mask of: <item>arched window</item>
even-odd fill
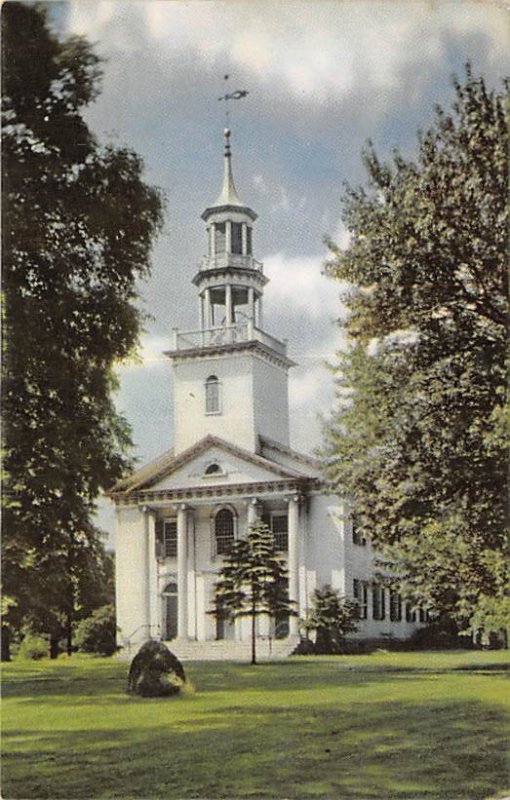
[[[218,463],[213,463],[206,467],[205,473],[206,475],[210,475],[217,474],[222,472],[221,468]]]
[[[230,509],[222,508],[216,513],[214,521],[215,545],[216,554],[221,555],[228,552],[234,540],[234,531],[235,525],[234,514]]]
[[[220,413],[220,384],[217,376],[212,375],[207,378],[205,385],[205,408],[206,414]]]

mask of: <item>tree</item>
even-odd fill
[[[116,650],[116,617],[113,605],[105,605],[95,609],[91,615],[81,620],[77,626],[75,638],[76,645],[79,650],[83,652],[95,653],[104,656],[111,656]]]
[[[143,183],[141,158],[126,148],[100,145],[83,120],[82,111],[98,94],[100,61],[84,38],[72,37],[61,42],[50,30],[42,7],[11,2],[2,6],[3,118],[3,344],[4,494],[3,551],[7,625],[15,629],[28,620],[50,635],[53,656],[60,637],[71,637],[77,582],[84,583],[83,558],[97,547],[98,533],[89,520],[99,490],[110,485],[127,469],[130,440],[127,422],[116,413],[111,395],[116,386],[115,364],[135,348],[142,319],[136,304],[136,281],[148,274],[151,244],[162,223],[162,198],[159,191]]]
[[[504,605],[508,591],[507,547],[508,415],[507,384],[508,368],[508,81],[500,91],[488,90],[482,78],[474,77],[468,64],[464,84],[454,80],[455,100],[449,113],[437,107],[434,125],[420,137],[416,161],[407,160],[395,151],[392,164],[381,163],[370,144],[364,154],[369,186],[346,191],[345,219],[351,238],[345,251],[328,242],[333,256],[326,270],[344,285],[348,346],[336,363],[337,408],[325,426],[325,472],[335,490],[352,496],[364,534],[381,549],[385,563],[399,574],[402,592],[419,604],[425,603],[436,616],[449,614],[466,630],[487,598]]]
[[[305,629],[316,631],[315,652],[321,654],[332,654],[342,652],[342,647],[345,641],[346,634],[356,630],[359,617],[358,607],[356,603],[347,600],[336,590],[328,584],[319,589],[315,589],[312,595],[312,606],[305,621]]]
[[[273,534],[264,523],[259,522],[250,526],[245,536],[235,541],[227,554],[215,585],[215,609],[210,612],[220,619],[233,620],[244,617],[251,617],[251,663],[256,665],[256,621],[259,616],[266,615],[273,617],[294,614],[288,595],[287,573],[283,560],[277,553]]]

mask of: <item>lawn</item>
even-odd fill
[[[227,663],[187,663],[186,669],[197,690],[177,698],[145,699],[125,695],[127,664],[113,659],[74,657],[53,662],[16,662],[4,666],[3,798],[87,798],[165,798],[321,798],[361,800],[396,798],[403,800],[474,800],[504,796],[510,785],[506,748],[510,702],[506,677],[510,656],[504,652],[430,652],[292,659],[255,666]]]

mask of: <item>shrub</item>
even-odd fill
[[[317,654],[328,654],[341,653],[345,642],[345,637],[347,633],[357,630],[358,611],[357,604],[342,597],[339,592],[327,584],[320,589],[314,590],[312,597],[312,607],[304,623],[305,630],[313,630],[317,633],[313,651]]]
[[[81,652],[92,653],[104,656],[111,656],[116,650],[116,624],[115,611],[112,605],[107,605],[95,610],[89,617],[81,621],[77,626],[74,640],[76,646]]]
[[[23,659],[38,660],[48,656],[49,652],[49,645],[48,640],[44,636],[28,632],[24,637],[18,649],[18,656]]]

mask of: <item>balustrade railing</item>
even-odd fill
[[[223,253],[213,256],[204,257],[198,265],[200,271],[214,269],[230,267],[255,270],[259,272],[263,272],[263,264],[255,259],[252,255],[230,254]]]
[[[261,330],[249,322],[230,326],[220,326],[202,330],[184,331],[174,331],[174,349],[178,351],[200,348],[205,348],[253,341],[257,341],[271,348],[282,355],[286,355],[286,343],[282,342]]]

